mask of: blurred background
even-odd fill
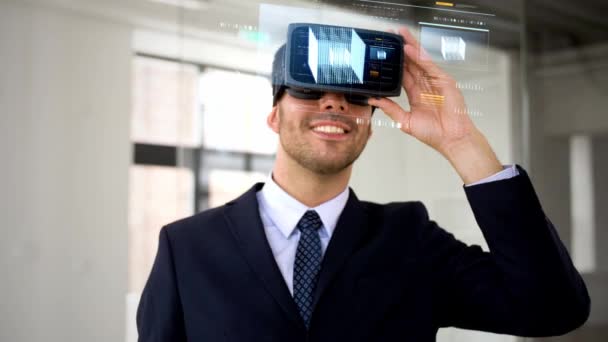
[[[278,138],[264,124],[272,105],[269,75],[273,52],[284,41],[288,22],[305,21],[383,30],[406,25],[429,46],[424,35],[440,28],[476,34],[467,45],[478,54],[466,63],[452,63],[444,56],[444,67],[455,77],[468,102],[470,116],[487,136],[503,164],[519,163],[529,171],[545,210],[554,223],[586,281],[592,298],[591,318],[581,329],[559,338],[529,339],[454,329],[441,329],[437,341],[608,341],[608,127],[608,116],[605,104],[608,94],[608,3],[602,0],[531,0],[446,2],[389,0],[266,1],[210,0],[0,0],[0,206],[2,234],[0,245],[0,341],[136,341],[135,311],[156,252],[159,228],[174,220],[224,203],[270,175]],[[423,200],[435,221],[467,243],[486,246],[467,203],[458,176],[438,154],[394,128],[376,124],[374,135],[355,167],[351,185],[360,198],[379,202]],[[398,99],[407,108],[407,98]]]

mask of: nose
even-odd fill
[[[348,103],[345,98],[343,94],[337,93],[328,92],[319,100],[321,109],[326,111],[347,112],[348,110]]]

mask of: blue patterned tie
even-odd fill
[[[322,253],[320,239],[317,230],[323,225],[319,216],[314,210],[308,210],[297,224],[297,227],[301,233],[297,248],[294,266],[293,285],[293,295],[301,316],[303,319],[308,329],[312,313],[313,296],[316,283],[321,265]]]

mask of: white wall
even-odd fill
[[[127,288],[127,183],[130,148],[129,144],[131,43],[130,28],[117,23],[74,14],[68,11],[4,1],[0,5],[0,151],[2,161],[0,172],[0,207],[3,233],[0,242],[0,341],[124,341],[125,296]]]

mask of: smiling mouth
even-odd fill
[[[350,135],[351,128],[346,125],[342,123],[330,122],[324,121],[326,122],[319,122],[315,123],[311,129],[316,136],[323,140],[338,141],[346,140]]]
[[[348,133],[348,131],[341,127],[330,125],[323,125],[319,126],[313,127],[313,131],[331,134],[343,134]]]
[[[310,126],[312,131],[319,133],[325,136],[344,136],[349,133],[353,130],[353,124],[351,124],[344,118],[338,117],[338,114],[333,114],[329,113],[321,118],[317,118],[313,120]]]

